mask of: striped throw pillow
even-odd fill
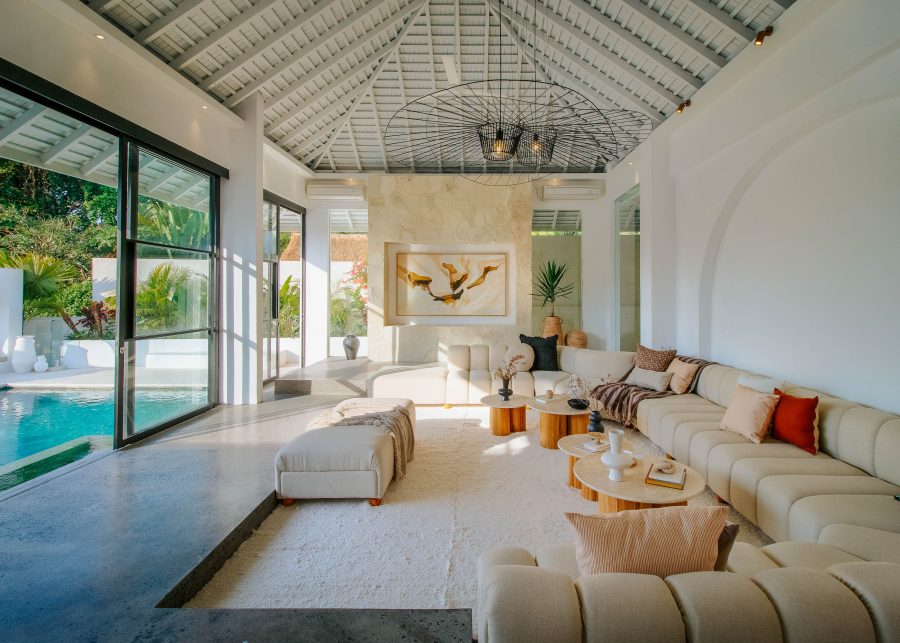
[[[679,506],[637,510],[628,510],[610,514],[590,515],[565,513],[575,532],[576,556],[581,576],[608,572],[651,574],[664,578],[674,574],[702,571],[713,571],[718,557],[718,541],[725,525],[726,508],[715,506]]]

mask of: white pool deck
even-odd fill
[[[85,369],[69,369],[49,370],[42,374],[35,373],[17,374],[12,372],[0,373],[0,388],[7,387],[15,389],[54,390],[88,389],[101,390],[113,389],[114,381],[114,368],[87,368]],[[161,389],[206,387],[205,371],[188,369],[151,368],[137,367],[136,372],[136,380],[138,388],[157,388]]]

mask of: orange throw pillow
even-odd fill
[[[576,557],[581,576],[610,572],[650,574],[664,578],[673,574],[714,570],[718,555],[718,541],[725,525],[726,508],[714,506],[691,506],[631,510],[599,515],[565,514],[575,533]]]
[[[781,397],[775,412],[773,420],[772,437],[794,445],[814,455],[818,452],[818,397],[810,398],[802,398],[786,394],[779,389],[775,389],[775,394]]]

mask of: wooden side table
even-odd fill
[[[598,493],[599,513],[608,513],[627,510],[686,505],[688,500],[702,493],[706,485],[705,481],[701,475],[692,469],[679,463],[687,472],[684,488],[680,490],[646,484],[643,479],[654,462],[662,458],[648,456],[637,460],[637,464],[624,471],[625,479],[619,482],[608,480],[608,468],[601,462],[601,456],[597,454],[584,457],[574,465],[573,473],[580,482]]]
[[[521,432],[526,430],[526,408],[529,397],[518,395],[511,395],[509,401],[503,401],[499,395],[492,395],[481,398],[480,402],[484,405],[490,407],[490,426],[492,435],[499,436],[506,436],[514,432]]]
[[[576,464],[580,459],[594,455],[599,455],[603,453],[591,452],[583,449],[582,445],[593,441],[589,434],[576,434],[562,437],[558,442],[558,448],[568,455],[568,485],[581,491],[582,498],[596,502],[599,501],[599,496],[597,491],[585,485],[575,476],[574,469]],[[632,445],[627,441],[623,441],[623,448],[627,450],[632,450]]]
[[[542,402],[535,398],[531,398],[528,403],[528,407],[540,413],[540,443],[542,447],[555,450],[560,439],[568,435],[587,433],[589,413],[589,409],[579,410],[568,407],[568,396],[558,396],[546,402]]]

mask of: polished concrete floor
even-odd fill
[[[4,641],[161,640],[293,640],[297,641],[366,640],[468,640],[471,632],[470,611],[366,610],[206,610],[166,609],[154,607],[237,528],[247,516],[272,497],[272,458],[279,447],[300,432],[312,415],[341,398],[334,396],[303,396],[272,401],[253,407],[220,407],[199,418],[126,449],[90,458],[0,495],[0,636]]]
[[[424,366],[420,363],[404,362],[374,362],[366,358],[350,360],[336,356],[306,367],[295,366],[282,368],[274,385],[275,394],[285,394],[304,395],[327,394],[354,396],[367,396],[371,379],[381,373]]]

